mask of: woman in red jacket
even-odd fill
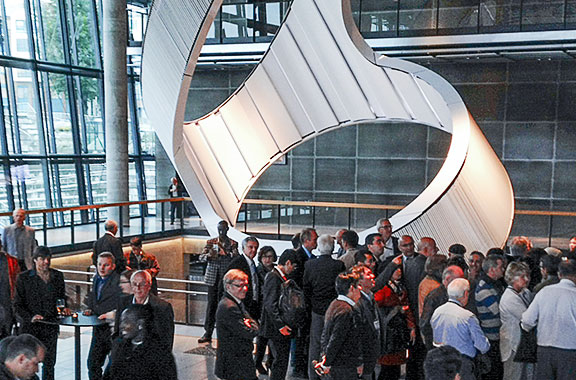
[[[400,366],[406,363],[408,355],[407,349],[410,343],[415,341],[415,321],[412,312],[409,307],[407,292],[401,280],[402,276],[402,269],[398,268],[392,275],[385,287],[375,293],[375,300],[377,304],[380,315],[381,325],[381,355],[379,359],[381,369],[378,380],[397,380],[400,376]]]

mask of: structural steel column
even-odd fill
[[[103,0],[103,58],[105,101],[106,166],[107,176],[107,201],[111,203],[118,202],[125,202],[129,200],[128,179],[128,134],[127,111],[127,74],[126,57],[127,35],[126,3],[118,0]],[[118,208],[109,209],[109,218],[119,221],[120,217]],[[123,211],[122,220],[124,225],[129,225],[129,210],[127,206]]]

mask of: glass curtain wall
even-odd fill
[[[101,0],[0,0],[0,157],[3,173],[0,182],[0,211],[7,211],[19,207],[35,209],[106,203],[105,134],[103,115],[103,80],[101,50]],[[154,135],[143,113],[139,80],[139,58],[128,57],[129,92],[130,172],[131,185],[130,200],[146,199],[155,196],[154,179]],[[140,46],[146,20],[147,9],[128,4],[127,8],[130,30],[129,46]],[[69,222],[70,213],[49,215],[48,226],[57,226]],[[95,215],[85,212],[76,217],[75,223],[90,222]],[[147,209],[135,208],[131,214],[149,213]],[[31,219],[31,224],[42,225],[41,217]],[[6,218],[0,224],[10,223]]]

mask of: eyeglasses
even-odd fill
[[[242,284],[231,283],[231,285],[236,286],[234,287],[239,288],[248,287],[248,283],[240,283]]]
[[[378,227],[378,229],[392,229],[392,226],[390,225],[386,225]]]
[[[143,288],[149,285],[147,282],[143,282],[145,283],[131,283],[131,286],[135,288]]]

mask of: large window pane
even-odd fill
[[[62,204],[64,207],[71,206],[75,206],[79,205],[78,189],[77,184],[77,178],[76,174],[75,165],[71,164],[59,164],[59,173],[60,187],[62,198]]]
[[[437,0],[405,0],[400,2],[400,16],[399,25],[400,33],[404,35],[409,35],[430,34],[435,33],[437,16]]]
[[[30,53],[28,47],[29,38],[26,25],[26,13],[24,7],[24,0],[9,0],[4,2],[7,18],[6,23],[10,39],[2,41],[9,44],[10,55],[21,58],[30,58]],[[4,54],[8,53],[7,47],[4,47]]]
[[[368,36],[373,33],[379,34],[388,33],[394,34],[397,29],[398,2],[390,0],[363,0],[361,3],[360,26],[360,31]]]
[[[94,27],[93,20],[92,2],[84,0],[75,0],[73,3],[73,12],[71,16],[74,20],[69,20],[71,33],[70,40],[71,54],[73,63],[80,66],[87,67],[97,67],[95,43],[93,36]]]
[[[90,177],[92,186],[92,190],[93,200],[94,204],[99,204],[106,203],[107,199],[106,190],[106,167],[104,163],[95,163],[90,165]]]
[[[137,112],[139,120],[139,124],[141,143],[142,154],[155,154],[155,134],[154,130],[150,124],[148,119],[144,110],[142,99],[141,88],[140,81],[135,83],[136,100]]]
[[[144,169],[145,181],[147,197],[148,199],[152,200],[156,199],[156,161],[143,161]],[[154,210],[156,208],[151,206],[150,210]]]
[[[563,27],[564,17],[564,11],[565,7],[564,0],[524,0],[522,4],[523,8],[522,13],[522,24],[523,30],[543,30],[558,29]]]
[[[39,116],[36,111],[36,102],[37,98],[32,81],[34,80],[30,70],[13,69],[14,77],[14,83],[16,95],[17,109],[17,114],[21,144],[22,153],[39,153],[40,149],[38,129],[38,124],[40,121]]]
[[[83,112],[84,120],[86,128],[86,146],[83,147],[87,153],[104,153],[104,129],[102,113],[102,103],[100,97],[99,84],[99,80],[95,78],[80,77],[80,81],[82,89],[82,99],[78,99],[79,105],[79,112]]]
[[[521,0],[511,0],[504,2],[482,1],[480,5],[480,15],[481,31],[492,31],[496,32],[501,31],[510,31],[519,30],[520,24],[520,8]]]
[[[235,5],[222,5],[222,29],[224,39],[232,39],[236,42],[251,42],[253,38],[253,4],[237,4]]]
[[[9,83],[12,83],[8,74],[12,70],[9,68],[0,67],[0,87],[2,99],[4,121],[6,130],[8,145],[8,153],[15,153],[15,146],[13,138],[13,131],[15,127],[15,117],[14,119],[15,112],[13,112],[14,104],[10,101],[9,92]]]
[[[33,9],[35,24],[35,38],[37,53],[40,60],[63,63],[64,59],[59,8],[57,0],[35,0],[31,1]]]
[[[440,0],[439,19],[438,24],[438,29],[448,29],[452,33],[463,33],[476,32],[478,23],[478,16],[479,4],[477,1],[461,0]]]
[[[46,208],[47,204],[45,194],[44,174],[40,163],[25,163],[27,164],[17,165],[11,167],[12,179],[13,184],[16,182],[21,192],[22,188],[22,185],[25,184],[28,203],[28,208],[33,209],[39,209]]]
[[[55,139],[56,153],[61,153],[70,154],[74,152],[72,133],[72,125],[70,115],[70,105],[68,95],[66,77],[65,75],[48,73],[50,94],[50,106],[52,110],[53,127],[53,131],[49,127],[49,134]]]

